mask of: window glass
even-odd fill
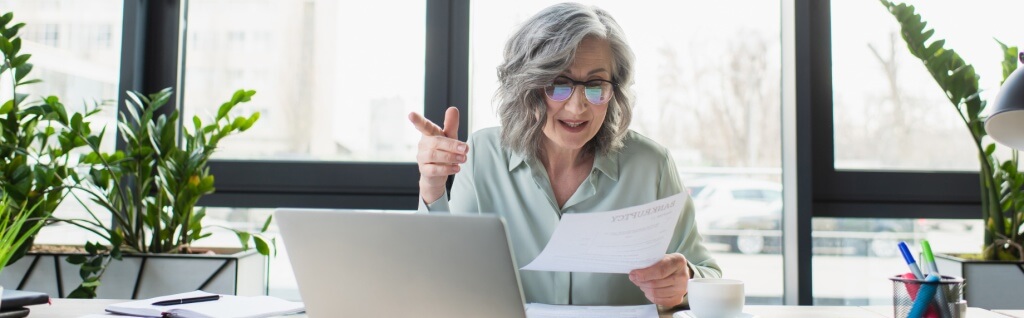
[[[101,151],[113,151],[115,138],[116,102],[119,86],[123,0],[62,0],[26,1],[0,0],[0,13],[14,12],[14,22],[23,22],[27,25],[19,32],[22,42],[21,53],[31,54],[30,62],[34,66],[28,78],[41,79],[41,83],[18,87],[18,92],[31,94],[26,103],[37,101],[43,96],[58,96],[69,112],[78,112],[99,107],[101,111],[91,117],[93,131],[98,131],[106,127],[107,131],[101,143]],[[35,243],[81,244],[87,239],[95,240],[95,236],[87,231],[62,223],[42,228]],[[88,218],[86,208],[69,195],[55,211],[55,218]],[[86,197],[79,194],[83,201],[95,211],[100,211]],[[0,89],[0,96],[9,96],[10,90]]]
[[[733,190],[732,193],[733,198],[739,200],[749,200],[764,201],[762,194],[760,190]]]
[[[283,160],[414,161],[419,134],[406,118],[407,112],[423,112],[425,40],[425,1],[395,3],[329,0],[325,1],[262,0],[254,1],[222,0],[189,1],[186,42],[184,112],[187,119],[197,114],[205,120],[214,116],[220,104],[229,99],[234,90],[244,88],[258,91],[252,100],[239,109],[240,114],[259,111],[262,116],[250,131],[223,140],[214,158]],[[228,19],[224,12],[233,12]]]
[[[883,5],[875,1],[831,1],[831,10],[833,98],[834,112],[835,165],[837,169],[946,170],[978,171],[978,153],[969,133],[953,106],[920,61],[910,53],[900,34],[899,24]],[[990,102],[998,90],[1002,75],[1002,52],[994,38],[1010,45],[1024,44],[1024,35],[1005,21],[1015,21],[1024,8],[1024,2],[1009,0],[993,0],[981,5],[969,5],[956,1],[908,1],[935,32],[931,40],[945,39],[946,47],[955,50],[968,63],[972,64],[981,78],[982,97]]]
[[[892,305],[892,282],[887,278],[908,272],[907,264],[900,255],[896,245],[900,241],[906,241],[917,259],[920,249],[920,240],[928,240],[934,253],[980,253],[984,231],[980,220],[906,219],[817,218],[812,220],[812,260],[814,305]],[[942,273],[946,275],[959,275],[951,273]]]
[[[219,247],[236,248],[240,247],[240,242],[235,233],[223,228],[228,228],[253,232],[259,232],[262,228],[267,217],[273,213],[273,209],[226,208],[216,207],[206,207],[207,214],[203,221],[204,231],[213,235],[194,242],[193,246],[200,247]],[[261,234],[268,239],[275,239],[277,255],[269,258],[269,268],[268,287],[269,295],[295,301],[301,301],[301,299],[286,249],[278,227],[274,218],[266,233]]]
[[[782,292],[782,267],[780,231],[781,203],[764,201],[763,188],[781,193],[780,93],[780,1],[743,0],[706,2],[686,1],[659,2],[656,6],[637,5],[628,1],[581,1],[595,5],[609,12],[621,25],[636,56],[635,110],[631,128],[668,148],[674,158],[683,181],[696,199],[698,228],[728,277],[747,281],[747,304],[780,304]],[[470,132],[499,125],[496,107],[492,100],[497,87],[496,67],[502,62],[504,44],[518,25],[542,9],[560,1],[528,0],[514,3],[476,1],[471,3],[471,61]],[[758,228],[746,236],[738,235],[736,224],[747,221],[744,216],[755,217]],[[771,266],[748,266],[753,263]]]

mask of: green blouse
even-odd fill
[[[536,158],[525,158],[500,146],[500,127],[479,130],[469,138],[469,153],[460,173],[456,174],[449,201],[440,199],[429,205],[420,200],[420,212],[450,211],[455,214],[496,214],[504,218],[508,228],[516,263],[521,267],[532,261],[546,245],[563,213],[582,213],[614,210],[644,204],[680,193],[683,189],[673,159],[666,149],[636,132],[629,131],[620,152],[596,157],[591,173],[560,210],[557,204],[545,168]],[[594,305],[624,305],[649,304],[642,291],[629,280],[625,274],[549,272],[521,270],[520,275],[526,303]],[[722,277],[720,268],[701,243],[702,239],[695,227],[693,203],[688,199],[678,222],[667,253],[679,252],[687,258],[693,277]]]

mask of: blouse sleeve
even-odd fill
[[[687,261],[693,278],[720,278],[722,274],[719,266],[702,243],[703,240],[695,225],[695,210],[691,199],[688,194],[685,205],[678,221],[670,250],[683,254]],[[673,159],[670,154],[666,153],[662,168],[663,173],[658,185],[658,198],[660,199],[674,195],[684,191]]]

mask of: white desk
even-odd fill
[[[969,307],[967,310],[966,316],[970,318],[1008,318],[1005,315],[995,312],[980,308],[973,307]],[[879,314],[883,316],[892,318],[894,313],[892,306],[865,306],[864,308]]]
[[[886,317],[863,307],[849,306],[744,306],[744,312],[755,315],[759,318],[821,318],[825,317],[830,318],[881,318]]]
[[[864,307],[848,306],[745,306],[745,312],[756,315],[760,318],[817,318],[821,317],[838,318],[875,318],[892,317],[893,312],[891,306],[868,306]],[[91,314],[102,314],[104,309],[107,305],[126,301],[122,300],[98,299],[94,300],[71,299],[52,299],[52,305],[45,305],[31,306],[29,318],[73,318]],[[971,318],[1004,318],[1008,316],[978,308],[969,308],[967,316]],[[1012,315],[1009,317],[1024,317],[1024,311],[999,311]],[[666,312],[660,314],[660,318],[672,318],[672,312]],[[291,315],[286,318],[306,318],[306,315]],[[110,317],[125,317],[123,316],[114,316]]]
[[[995,312],[1000,313],[1007,316],[1014,317],[1024,317],[1024,310],[992,310]]]

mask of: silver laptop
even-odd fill
[[[503,221],[495,216],[464,216],[429,214],[389,213],[340,210],[278,209],[275,213],[302,297],[310,317],[374,317],[397,316],[422,317],[526,317],[518,274]]]

